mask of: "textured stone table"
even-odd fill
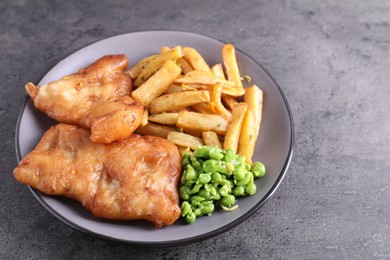
[[[230,1],[134,1],[9,1],[0,1],[0,136],[1,144],[0,205],[0,259],[152,259],[329,259],[390,259],[390,67],[390,2],[385,0],[363,1],[348,0],[344,1]],[[64,57],[87,44],[105,37],[127,32],[151,29],[169,29],[195,32],[233,43],[263,65],[281,86],[289,101],[294,116],[296,133],[295,151],[288,173],[279,188],[267,203],[244,223],[221,235],[198,243],[172,248],[142,248],[108,242],[71,229],[51,215],[37,202],[26,187],[13,180],[12,171],[16,164],[14,137],[17,117],[26,95],[23,86],[27,81],[36,81],[48,70]]]

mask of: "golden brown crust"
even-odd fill
[[[179,218],[180,214],[178,191],[178,184],[181,172],[181,158],[176,146],[168,140],[159,137],[132,135],[125,139],[108,145],[92,143],[89,138],[90,132],[79,127],[63,124],[58,124],[47,131],[35,149],[22,159],[14,171],[14,176],[18,181],[51,195],[63,195],[77,200],[95,216],[108,219],[121,220],[143,219],[154,223],[156,227],[171,225]]]
[[[59,80],[37,87],[32,82],[25,85],[26,90],[34,102],[35,107],[52,118],[60,122],[64,123],[77,125],[89,129],[93,127],[95,121],[99,121],[100,127],[115,124],[117,128],[105,133],[97,130],[99,132],[95,137],[93,130],[91,139],[95,142],[100,143],[110,143],[116,140],[120,140],[129,135],[140,125],[143,114],[143,106],[128,97],[131,91],[132,83],[131,79],[126,71],[128,64],[127,58],[123,54],[119,55],[110,55],[104,56],[89,66],[73,74],[64,77]],[[116,110],[111,116],[107,116],[107,110]],[[113,108],[108,105],[103,105],[108,102]],[[98,108],[103,106],[105,110]],[[129,103],[131,106],[126,107]],[[100,129],[97,125],[95,128]]]

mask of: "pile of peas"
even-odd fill
[[[179,191],[182,202],[181,207],[182,215],[188,223],[193,223],[197,217],[205,215],[211,215],[217,205],[226,210],[236,208],[231,206],[236,202],[236,197],[251,195],[255,194],[257,189],[254,179],[264,176],[266,172],[265,166],[260,162],[255,162],[251,165],[245,162],[245,157],[235,153],[234,149],[223,150],[217,147],[201,146],[196,149],[193,153],[186,153],[182,158],[183,173],[181,178]]]

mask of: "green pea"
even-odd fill
[[[218,201],[219,199],[220,201],[221,196],[218,192],[217,193],[211,196],[210,199]]]
[[[241,156],[238,157],[238,161],[243,164],[245,164],[246,158],[246,157],[241,155]]]
[[[199,217],[203,215],[202,213],[202,209],[198,208],[197,209],[196,208],[194,212],[197,218],[198,217]]]
[[[225,165],[220,164],[220,162],[212,159],[209,159],[203,163],[202,167],[205,172],[213,173],[214,172],[226,173],[226,170]]]
[[[192,194],[198,193],[200,189],[202,186],[202,184],[196,184],[190,191],[189,193]]]
[[[230,149],[227,149],[225,153],[224,160],[226,162],[231,162],[235,159],[236,155],[235,150],[232,148],[228,148]]]
[[[182,204],[181,208],[182,216],[182,217],[186,216],[190,211],[191,213],[191,208],[190,204],[186,201],[185,200]]]
[[[209,173],[215,172],[214,167],[216,163],[216,161],[211,159],[206,161],[202,164],[202,170],[203,168],[204,172],[211,172]]]
[[[191,201],[196,201],[200,202],[205,200],[206,199],[202,197],[197,195],[195,195],[191,197],[190,200]]]
[[[245,168],[248,172],[251,168],[250,164],[246,163],[245,164]]]
[[[206,199],[210,199],[211,195],[210,192],[209,192],[205,189],[203,189],[199,191],[198,195]]]
[[[255,194],[257,188],[253,178],[264,176],[265,172],[265,166],[261,163],[257,162],[253,163],[252,167],[245,161],[245,157],[237,154],[234,149],[228,149],[225,151],[217,147],[200,146],[192,153],[186,153],[182,158],[183,172],[181,177],[179,193],[180,197],[183,201],[181,207],[181,213],[188,223],[193,223],[198,216],[209,215],[215,210],[215,202],[217,201],[221,207],[227,210],[233,210],[232,206],[236,201],[236,197]],[[229,206],[229,209],[224,208]]]
[[[197,175],[194,169],[191,165],[187,165],[186,168],[186,180],[192,180],[197,178]]]
[[[236,186],[233,190],[232,192],[234,196],[238,197],[239,196],[243,196],[245,192],[245,190],[244,186]]]
[[[209,206],[207,205],[213,204],[213,201],[209,200],[206,200],[201,202],[202,207]]]
[[[242,165],[245,169],[245,157],[243,156],[237,155],[235,159],[232,163],[233,163],[235,167],[238,167]]]
[[[221,169],[224,171],[219,171],[222,173],[227,176],[228,179],[233,173],[232,171],[227,171],[226,169],[226,165],[222,165],[223,168]]]
[[[235,169],[234,165],[232,163],[228,162],[226,164],[226,171],[229,172],[233,172]]]
[[[182,165],[183,167],[188,164],[190,164],[190,155],[187,153],[183,155],[182,161]]]
[[[184,184],[186,181],[187,174],[186,171],[183,171],[180,182],[182,184]]]
[[[227,174],[226,165],[221,163],[220,162],[217,166],[217,171],[224,174]]]
[[[216,172],[214,172],[212,176],[212,182],[214,183],[218,183],[222,178],[220,173]]]
[[[191,205],[192,211],[193,211],[199,206],[200,202],[196,200],[191,200]]]
[[[212,159],[217,160],[221,160],[224,156],[223,152],[220,148],[216,147],[212,147],[209,151],[209,157]]]
[[[194,153],[195,158],[196,157],[209,158],[209,152],[212,148],[207,146],[203,146],[201,147],[196,149]]]
[[[245,177],[239,181],[237,183],[238,186],[243,186],[248,184],[251,178],[251,174],[252,176],[251,172],[245,172]]]
[[[179,190],[180,198],[183,200],[188,200],[190,197],[190,188],[187,186],[181,186]]]
[[[234,173],[234,178],[238,181],[244,179],[246,175],[246,171],[247,172],[243,167],[239,167],[235,169],[233,175]]]
[[[191,211],[192,212],[190,212],[185,216],[186,222],[190,224],[194,222],[195,222],[196,218],[196,217],[195,213]]]
[[[227,196],[230,191],[230,187],[228,185],[224,185],[219,189],[219,193],[222,197]]]
[[[218,194],[216,188],[212,186],[209,188],[211,190],[209,192],[211,196],[216,196],[214,195]]]
[[[223,185],[225,185],[229,187],[233,187],[234,185],[232,182],[226,179],[224,179],[222,178],[218,183],[218,184]]]
[[[227,195],[223,197],[222,198],[220,202],[221,202],[221,204],[227,207],[229,207],[235,203],[235,197],[233,195],[229,194],[230,195]]]
[[[254,162],[252,165],[252,171],[255,178],[263,177],[266,173],[266,168],[264,164],[260,162]]]
[[[207,205],[206,204],[202,210],[202,213],[205,215],[212,215],[210,214],[214,211],[215,207],[214,204],[210,203],[212,204]]]
[[[192,187],[192,185],[197,181],[195,180],[187,180],[184,184],[185,186]]]
[[[253,173],[249,171],[250,177],[250,181],[248,182],[254,182],[254,177]]]
[[[200,183],[205,184],[210,182],[212,178],[210,173],[201,173],[200,175],[199,173],[198,179],[198,183]]]
[[[195,159],[191,164],[194,169],[198,172],[202,169],[202,166],[200,162]]]
[[[250,182],[250,184],[249,182],[245,189],[245,192],[250,195],[252,195],[256,193],[257,189],[256,184],[254,182]]]

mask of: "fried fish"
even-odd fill
[[[30,186],[50,195],[61,195],[77,200],[96,217],[117,220],[128,220],[143,219],[154,223],[156,227],[160,227],[170,225],[178,219],[181,213],[179,205],[178,184],[181,173],[181,157],[176,146],[168,140],[153,136],[142,136],[134,134],[120,141],[109,144],[99,144],[91,142],[89,130],[66,124],[59,124],[49,129],[44,135],[36,148],[22,159],[14,171],[15,178],[20,182]]]
[[[123,55],[108,55],[101,58],[89,66],[75,73],[43,85],[39,87],[30,82],[25,86],[26,90],[34,103],[35,107],[53,119],[59,122],[76,125],[84,128],[91,129],[91,141],[98,143],[110,143],[114,141],[120,140],[130,135],[141,123],[144,110],[143,106],[129,97],[132,86],[132,82],[130,77],[126,71],[128,64],[127,58]]]

